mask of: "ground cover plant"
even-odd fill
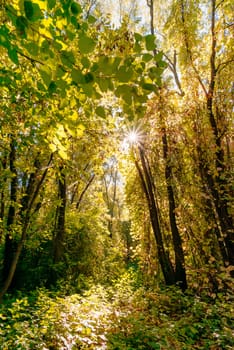
[[[96,285],[81,294],[64,295],[60,292],[51,292],[44,289],[40,289],[28,295],[20,295],[16,298],[8,298],[1,307],[0,316],[1,323],[0,340],[3,350],[12,349],[49,349],[108,349],[112,350],[155,349],[232,349],[234,345],[233,310],[233,296],[221,294],[212,300],[209,296],[195,296],[189,293],[185,295],[177,288],[146,288],[137,282],[134,273],[127,272],[111,287]]]

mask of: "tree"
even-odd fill
[[[7,197],[8,207],[1,206],[1,215],[6,229],[5,242],[6,252],[15,250],[7,242],[12,233],[17,243],[16,254],[6,254],[5,267],[12,266],[5,269],[5,281],[1,296],[6,292],[12,281],[20,255],[27,239],[28,230],[34,220],[34,215],[40,208],[44,200],[46,176],[50,167],[58,169],[58,188],[59,196],[56,220],[54,228],[54,261],[60,260],[64,254],[63,246],[66,229],[66,213],[68,189],[66,175],[61,165],[72,159],[72,140],[83,135],[88,119],[95,115],[99,118],[106,118],[105,101],[108,92],[113,99],[121,101],[122,109],[130,118],[136,107],[139,114],[143,112],[149,94],[156,86],[145,83],[150,62],[146,66],[142,58],[149,47],[149,38],[130,33],[125,22],[116,30],[110,28],[104,20],[99,21],[88,12],[84,17],[81,6],[74,1],[44,2],[39,0],[34,2],[30,1],[21,1],[1,7],[1,16],[5,18],[0,28],[1,38],[1,48],[5,63],[1,67],[1,80],[3,105],[2,138],[3,149],[8,151],[0,153],[3,170],[10,171],[11,176],[1,196],[3,201]],[[77,199],[77,209],[78,209],[86,191],[94,179],[92,172],[91,176]],[[14,123],[7,117],[14,114]],[[17,218],[17,230],[13,227]],[[6,215],[7,209],[9,219],[7,224]],[[142,76],[139,80],[139,69]]]
[[[208,256],[206,266],[209,271],[209,265],[217,269],[220,264],[225,266],[230,265],[230,271],[232,270],[233,260],[233,231],[231,199],[231,186],[232,178],[228,161],[228,148],[226,142],[230,133],[230,115],[234,112],[229,109],[231,98],[231,82],[227,75],[233,60],[233,51],[229,48],[232,41],[230,26],[231,5],[229,1],[212,2],[172,1],[166,12],[163,5],[156,1],[148,1],[151,12],[151,29],[153,24],[157,33],[161,33],[162,40],[157,41],[164,52],[164,57],[168,64],[167,87],[171,93],[167,95],[167,101],[164,100],[164,104],[173,106],[171,117],[172,122],[177,119],[184,133],[180,135],[179,145],[184,142],[185,147],[179,146],[184,155],[184,164],[187,174],[183,171],[179,179],[177,176],[177,188],[182,187],[186,194],[186,185],[182,180],[186,178],[187,184],[191,183],[194,189],[190,188],[191,195],[188,195],[187,205],[194,208],[198,205],[200,211],[193,211],[194,218],[202,214],[204,224],[198,229],[199,225],[185,220],[187,224],[186,230],[192,227],[193,235],[189,234],[191,242],[196,233],[202,231],[203,235],[199,242],[196,253],[199,258],[199,248]],[[181,193],[179,197],[179,203],[184,201]],[[180,93],[175,96],[175,91]],[[226,89],[222,88],[225,83]]]

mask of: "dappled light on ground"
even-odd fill
[[[2,350],[14,349],[67,350],[81,349],[86,350],[134,350],[141,349],[150,350],[163,349],[167,350],[174,349],[210,349],[215,350],[232,349],[234,345],[234,335],[232,327],[233,307],[231,303],[231,297],[223,295],[215,300],[183,294],[174,288],[166,290],[157,289],[153,291],[133,284],[132,276],[126,275],[112,287],[95,286],[82,295],[76,294],[69,296],[54,295],[43,290],[32,293],[31,296],[20,298],[5,304],[0,311],[0,341],[3,345]]]

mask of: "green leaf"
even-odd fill
[[[74,63],[75,63],[75,60],[73,52],[69,51],[62,51],[61,54],[61,60],[64,65],[70,68],[72,68]]]
[[[42,68],[44,69],[40,69],[39,72],[42,79],[46,86],[49,88],[51,82],[52,76],[51,71],[47,68]]]
[[[99,116],[103,118],[105,118],[106,115],[104,107],[100,106],[99,106],[95,109],[95,113]]]
[[[71,73],[72,80],[76,83],[79,84],[84,84],[85,82],[85,78],[81,71],[76,69],[73,69]]]
[[[24,1],[24,9],[26,17],[28,20],[34,22],[44,17],[39,6],[37,3],[34,3],[30,1]]]
[[[81,53],[84,54],[88,54],[92,52],[94,50],[95,46],[96,45],[94,40],[86,36],[82,36],[79,40],[78,42],[78,46]]]
[[[99,87],[102,92],[107,92],[109,89],[109,80],[108,78],[104,79],[106,78],[101,78],[98,82]]]
[[[88,23],[92,24],[96,22],[97,20],[94,16],[90,15],[89,17],[88,15]]]
[[[88,72],[90,73],[85,74],[84,79],[85,79],[85,83],[90,83],[94,81],[94,77],[92,73]]]
[[[71,7],[71,11],[73,15],[77,15],[81,13],[82,13],[82,9],[80,5],[81,4],[75,3],[77,2],[72,2],[70,9]]]
[[[89,97],[93,97],[95,92],[92,85],[90,84],[86,84],[82,85],[82,87],[84,94],[88,96]]]
[[[2,46],[6,48],[9,48],[10,44],[7,38],[8,37],[6,37],[0,33],[0,46]]]
[[[158,52],[158,53],[154,55],[155,62],[156,60],[158,62],[162,60],[163,56],[163,52],[161,51]]]
[[[83,66],[83,68],[89,68],[90,64],[90,62],[88,58],[87,57],[83,57],[81,60],[81,62]]]
[[[143,38],[141,34],[137,33],[134,33],[134,37],[137,42],[142,40],[142,38]]]
[[[118,70],[116,75],[117,79],[121,82],[127,82],[131,80],[129,79],[131,79],[133,75],[133,71],[132,68],[124,66],[121,66]]]
[[[136,42],[134,46],[134,52],[139,53],[143,52],[142,51],[142,48],[140,44],[137,42]]]
[[[118,86],[116,90],[115,91],[115,95],[118,97],[122,97],[124,101],[128,104],[131,104],[132,102],[132,89],[129,85],[125,84]]]
[[[57,87],[55,82],[53,81],[52,81],[49,86],[48,89],[50,93],[52,93],[56,92]]]
[[[8,55],[10,59],[11,59],[13,63],[17,64],[19,63],[18,59],[17,50],[14,48],[8,48]]]
[[[47,6],[49,10],[53,9],[54,8],[56,4],[56,0],[47,0]]]
[[[152,91],[156,92],[157,91],[157,87],[153,84],[147,83],[143,83],[142,86],[142,88],[148,91]]]
[[[154,56],[150,54],[145,54],[142,56],[142,60],[145,62],[148,62],[154,58]]]
[[[31,20],[33,17],[34,12],[33,9],[33,5],[31,1],[24,1],[24,8],[25,14],[27,19]]]
[[[60,79],[56,81],[56,84],[59,89],[64,92],[66,92],[67,86],[67,82],[64,80]]]
[[[65,74],[65,72],[59,65],[56,70],[56,78],[62,78]]]
[[[80,29],[80,25],[76,17],[75,16],[71,16],[71,22],[76,29]]]
[[[22,16],[18,16],[16,20],[16,27],[20,35],[23,35],[21,36],[26,37],[26,28],[28,27],[28,23],[26,18]]]
[[[145,38],[146,48],[148,51],[152,51],[155,50],[156,46],[155,41],[155,36],[150,34],[151,35],[147,35]]]
[[[37,56],[39,51],[39,48],[37,44],[34,43],[36,42],[29,42],[31,43],[26,43],[24,46],[27,50],[29,53],[30,54],[34,56]]]
[[[4,48],[8,48],[10,47],[9,36],[9,32],[8,27],[7,29],[5,25],[4,25],[0,27],[0,45],[6,47]]]

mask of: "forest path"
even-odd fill
[[[17,349],[28,350],[155,350],[206,350],[230,350],[234,348],[234,338],[233,317],[234,313],[233,298],[231,294],[223,295],[219,298],[213,299],[207,295],[203,297],[191,294],[184,295],[180,290],[173,288],[161,289],[157,287],[149,289],[137,284],[132,275],[128,274],[111,286],[94,285],[81,294],[74,294],[68,295],[41,289],[26,295],[6,301],[0,307],[0,350],[13,350]]]

